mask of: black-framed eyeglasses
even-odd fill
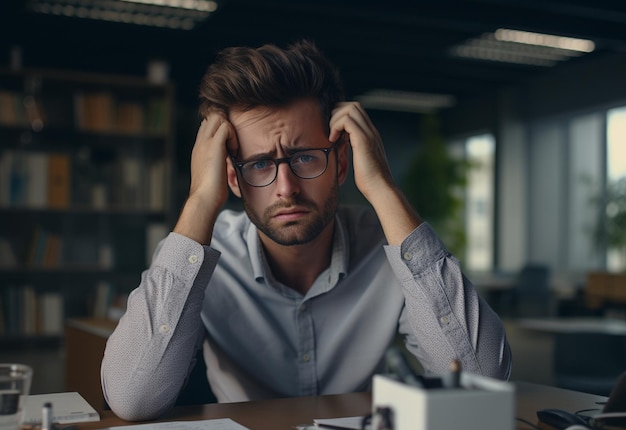
[[[288,157],[274,159],[266,158],[238,162],[231,156],[233,163],[238,169],[245,182],[254,187],[264,187],[273,183],[277,177],[278,167],[281,163],[287,163],[292,171],[298,178],[305,179],[313,179],[319,177],[326,171],[328,164],[329,153],[335,146],[334,144],[327,148],[311,149],[301,150]]]

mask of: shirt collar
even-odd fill
[[[330,267],[320,275],[323,276],[328,275],[327,281],[318,286],[319,282],[323,280],[319,277],[309,294],[313,290],[317,290],[317,294],[328,291],[334,287],[340,279],[346,276],[348,270],[349,254],[349,248],[347,241],[346,229],[337,213],[335,216],[335,229],[333,237],[333,246]],[[257,282],[262,282],[266,279],[270,282],[274,281],[265,257],[256,226],[250,221],[246,235],[248,250],[251,262],[253,275]]]

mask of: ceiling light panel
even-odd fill
[[[190,30],[216,10],[218,6],[217,2],[212,0],[30,0],[28,8],[31,12],[80,18],[109,21],[130,24]]]
[[[456,102],[453,96],[445,94],[422,93],[418,92],[401,91],[388,89],[375,89],[357,96],[356,99],[366,108],[394,111],[421,113],[431,112],[439,109],[453,106]]]
[[[493,33],[485,33],[480,37],[470,39],[459,45],[450,48],[450,54],[454,56],[473,59],[513,63],[536,66],[551,67],[560,62],[592,52],[595,48],[594,42],[587,40],[506,29],[499,29]]]

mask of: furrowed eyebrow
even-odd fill
[[[239,161],[237,162],[243,163],[253,161],[265,160],[270,159],[276,159],[276,150],[272,150],[264,153],[259,153],[251,156],[251,157]],[[320,149],[324,149],[326,148],[303,147],[283,147],[283,150],[287,156],[290,156],[300,152]]]
[[[284,153],[285,151],[286,155],[290,156],[297,153],[305,151],[320,149],[324,149],[322,148],[302,147],[288,147],[284,148]]]
[[[248,158],[244,159],[238,162],[246,163],[245,162],[262,160],[275,158],[276,150],[271,150],[273,151],[267,151],[269,152],[255,154]]]

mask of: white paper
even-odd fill
[[[126,426],[120,426],[110,427],[110,430],[250,430],[231,419],[225,418],[223,419],[217,419],[194,421],[186,421],[160,422]]]
[[[362,430],[361,424],[364,417],[360,416],[355,416],[353,417],[347,417],[327,419],[314,419],[314,423],[318,426],[332,428],[337,429]],[[371,429],[369,423],[366,427],[366,429]]]
[[[77,392],[64,392],[60,393],[56,393],[25,396],[23,401],[22,424],[27,425],[35,425],[41,423],[42,415],[42,410],[44,403],[50,402],[52,405],[53,422],[62,424],[92,421],[98,421],[100,417],[96,410]]]

